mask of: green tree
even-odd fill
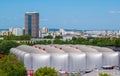
[[[44,39],[53,39],[53,36],[49,35],[48,36],[44,36]]]
[[[104,74],[100,73],[99,76],[110,76],[110,75],[106,73]]]
[[[23,63],[19,60],[18,59],[16,56],[16,55],[9,53],[11,54],[9,54],[5,56],[1,59],[0,60],[0,76],[27,76],[27,73]]]
[[[120,38],[116,38],[112,40],[114,40],[114,46],[115,46],[119,47],[120,45]]]
[[[75,41],[78,39],[76,37],[72,37],[72,40]]]
[[[0,68],[0,76],[7,76],[7,73],[6,73],[2,70]]]
[[[43,68],[39,68],[34,74],[34,76],[58,76],[57,72],[54,68],[48,67],[41,67]]]
[[[31,38],[31,36],[29,35],[18,36],[12,35],[8,35],[10,36],[4,36],[4,40],[30,40]]]
[[[56,39],[52,42],[55,44],[65,44],[65,42],[64,41],[59,39]]]
[[[0,44],[0,53],[5,55],[9,54],[10,51],[9,50],[14,47],[17,47],[19,44],[14,41],[2,41]]]
[[[62,39],[62,36],[55,36],[55,39]]]
[[[29,35],[23,35],[22,37],[21,35],[21,40],[30,40],[31,38],[31,36]]]

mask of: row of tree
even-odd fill
[[[50,44],[78,44],[89,45],[100,46],[104,47],[105,46],[118,46],[119,48],[120,44],[120,38],[111,38],[113,39],[109,38],[89,38],[89,37],[85,39],[85,38],[78,37],[80,38],[78,38],[74,37],[70,40],[64,40],[57,38],[53,40],[44,40],[36,41],[35,44],[47,44],[45,45]]]
[[[62,36],[55,36],[55,38],[51,35],[46,35],[48,36],[45,36],[42,38],[47,39],[62,39]]]
[[[79,38],[73,37],[72,40],[61,40],[62,38],[62,36],[56,36],[54,39],[55,40],[47,40],[35,41],[37,42],[33,44],[83,44],[88,45],[103,46],[120,46],[120,38],[96,38],[90,37],[86,38],[78,37]],[[20,36],[11,35],[7,36],[4,36],[4,40],[30,40],[31,38],[32,37],[28,35]],[[53,37],[54,36],[49,35],[47,36],[45,36],[44,39],[53,39]],[[26,44],[31,45],[31,42],[30,44],[28,43]]]
[[[109,38],[86,38],[88,39],[82,38],[78,38],[74,37],[70,40],[62,40],[58,38],[57,38],[53,40],[54,39],[50,40],[42,40],[34,42],[30,43],[32,42],[26,42],[28,43],[24,42],[18,43],[15,41],[10,40],[6,40],[0,41],[0,53],[2,54],[6,54],[4,55],[9,54],[10,47],[11,48],[16,47],[22,44],[30,45],[41,44],[47,45],[52,44],[79,44],[86,45],[101,46],[103,47],[108,46],[113,46],[120,47],[120,38],[111,38],[113,39]]]
[[[8,35],[10,36],[4,36],[4,40],[30,40],[31,38],[31,36],[29,35],[18,36],[12,35]]]

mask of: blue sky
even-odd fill
[[[35,11],[40,13],[40,27],[57,28],[75,29],[84,30],[100,30],[113,29],[117,30],[120,29],[120,0],[0,0],[0,29],[3,29],[16,26],[19,27],[24,27],[24,13],[27,12],[31,11]]]

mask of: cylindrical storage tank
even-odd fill
[[[85,45],[73,45],[75,46],[71,46],[73,47],[80,50],[86,54],[86,70],[100,69],[102,66],[102,53],[99,52],[95,49],[89,47]]]
[[[70,53],[69,56],[69,71],[72,72],[76,72],[85,71],[86,67],[86,54],[84,53]]]
[[[44,47],[44,51],[46,51],[48,53],[66,53],[64,51],[53,47]]]
[[[25,45],[20,45],[22,46],[18,46],[17,49],[19,49],[25,52],[30,53],[46,53],[46,52],[40,49],[29,46]]]
[[[103,66],[118,66],[119,64],[119,53],[117,52],[103,52]]]
[[[120,51],[119,53],[119,66],[120,64]]]
[[[14,53],[16,51],[15,48],[11,48],[10,51],[10,53]]]
[[[102,67],[102,53],[93,53],[90,52],[86,53],[87,58],[86,56],[86,70],[90,70],[99,69]]]
[[[68,69],[68,54],[64,53],[52,53],[51,56],[51,67],[53,67],[58,71],[66,71],[67,73]]]
[[[103,66],[119,66],[119,53],[117,52],[115,52],[111,49],[104,47],[99,47],[91,46],[91,47],[96,49],[103,54]]]
[[[95,49],[96,49],[100,52],[114,52],[112,49],[104,47],[100,47],[94,46],[88,46]]]
[[[83,52],[94,52],[92,53],[97,52],[99,51],[97,50],[85,45],[73,45],[75,46],[71,46],[82,51]]]
[[[68,71],[68,53],[67,55],[64,51],[57,48],[53,47],[46,45],[48,46],[44,45],[35,45],[37,48],[44,49],[45,52],[46,50],[46,52],[51,54],[51,59],[50,64],[51,62],[51,67],[52,67],[59,71],[61,70],[64,71]]]
[[[30,53],[26,53],[24,56],[24,64],[26,68],[26,70],[33,70],[33,68],[32,57]]]
[[[22,50],[21,52],[20,50],[15,48],[11,48],[10,50],[10,54],[11,53],[15,54],[18,58],[19,59],[21,60],[21,54]]]
[[[22,51],[20,54],[20,58],[24,63],[24,58],[25,54],[28,54],[26,52]]]
[[[32,63],[33,67],[32,65],[34,71],[35,71],[39,68],[47,66],[50,67],[50,54],[31,54],[32,56]]]
[[[68,63],[69,63],[68,66],[68,72],[74,72],[72,71],[76,72],[77,71],[78,72],[82,70],[85,70],[85,66],[86,67],[85,64],[86,60],[85,62],[86,57],[87,56],[78,49],[73,48],[69,46],[61,45],[57,45],[54,47],[60,49],[69,54]],[[84,66],[82,66],[83,64]],[[82,60],[83,60],[83,61],[82,62]]]
[[[23,52],[17,49],[14,50],[16,50],[15,53],[18,58],[18,59],[22,60],[21,57],[22,57],[21,54]]]
[[[56,48],[60,49],[67,53],[80,53],[82,52],[78,49],[73,48],[68,46],[60,45],[56,45]]]

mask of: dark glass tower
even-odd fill
[[[39,13],[33,12],[26,12],[25,15],[25,34],[27,34],[33,37],[39,37]]]

